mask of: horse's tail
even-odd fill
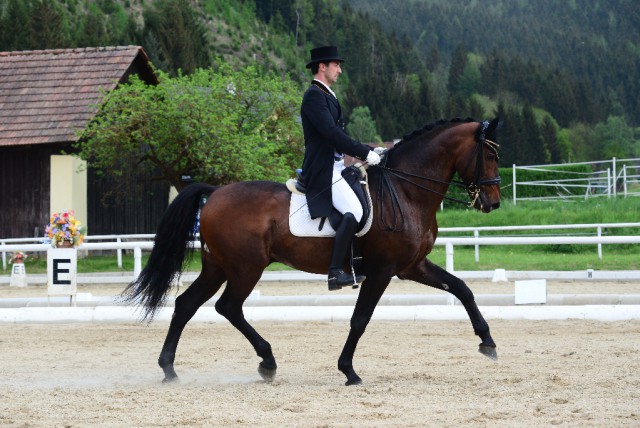
[[[136,280],[130,283],[122,293],[123,301],[139,304],[144,307],[144,319],[152,320],[160,308],[165,304],[167,295],[175,278],[182,273],[184,263],[191,255],[193,248],[192,242],[195,238],[195,227],[196,217],[202,197],[210,195],[217,187],[207,184],[198,183],[190,185],[181,191],[164,213],[158,227],[152,251],[145,267]]]

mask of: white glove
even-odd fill
[[[380,163],[381,159],[379,154],[374,151],[369,151],[368,156],[367,154],[366,162],[370,165],[376,165]]]
[[[373,151],[379,155],[381,155],[388,149],[385,147],[375,147]]]

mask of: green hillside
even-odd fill
[[[566,0],[473,0],[462,2],[441,0],[9,0],[0,0],[0,51],[133,44],[142,44],[156,67],[173,75],[226,62],[238,67],[257,65],[281,76],[288,75],[299,84],[301,93],[310,76],[304,67],[310,47],[323,44],[337,44],[346,60],[343,74],[336,88],[348,117],[358,107],[368,108],[379,136],[388,142],[439,118],[464,117],[490,118],[497,115],[505,120],[500,136],[502,165],[553,163],[588,160],[640,157],[640,10],[633,0],[590,1]]]

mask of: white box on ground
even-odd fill
[[[515,304],[545,304],[547,300],[547,292],[546,279],[537,279],[535,280],[515,281]]]
[[[75,296],[77,292],[77,250],[74,248],[51,248],[47,250],[47,291],[48,295],[64,295]]]
[[[492,282],[507,282],[506,271],[505,269],[495,269],[492,280]]]
[[[24,263],[14,263],[12,267],[10,281],[10,287],[26,287],[27,285],[26,271],[25,268]]]

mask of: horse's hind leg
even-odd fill
[[[244,316],[242,305],[259,279],[260,273],[252,274],[243,273],[243,275],[228,279],[227,285],[219,300],[216,303],[215,307],[218,313],[228,319],[230,323],[244,335],[254,348],[257,354],[263,360],[259,363],[258,372],[265,381],[270,382],[274,379],[276,373],[277,365],[271,349],[271,345],[263,338],[258,333],[247,321]]]
[[[158,363],[163,370],[165,375],[163,382],[177,381],[177,375],[174,369],[174,363],[177,346],[182,333],[187,323],[194,315],[200,306],[208,300],[218,291],[225,280],[225,276],[221,269],[210,266],[205,267],[199,276],[189,287],[189,288],[176,298],[174,311],[170,325],[162,350],[158,359]]]
[[[474,330],[475,334],[480,337],[482,342],[479,346],[479,351],[484,355],[495,360],[497,359],[496,345],[491,336],[488,324],[480,312],[478,307],[475,302],[473,293],[466,284],[465,282],[438,266],[432,263],[429,260],[425,259],[415,265],[409,270],[401,272],[398,277],[402,279],[409,279],[439,289],[449,292],[460,300],[468,314]]]

